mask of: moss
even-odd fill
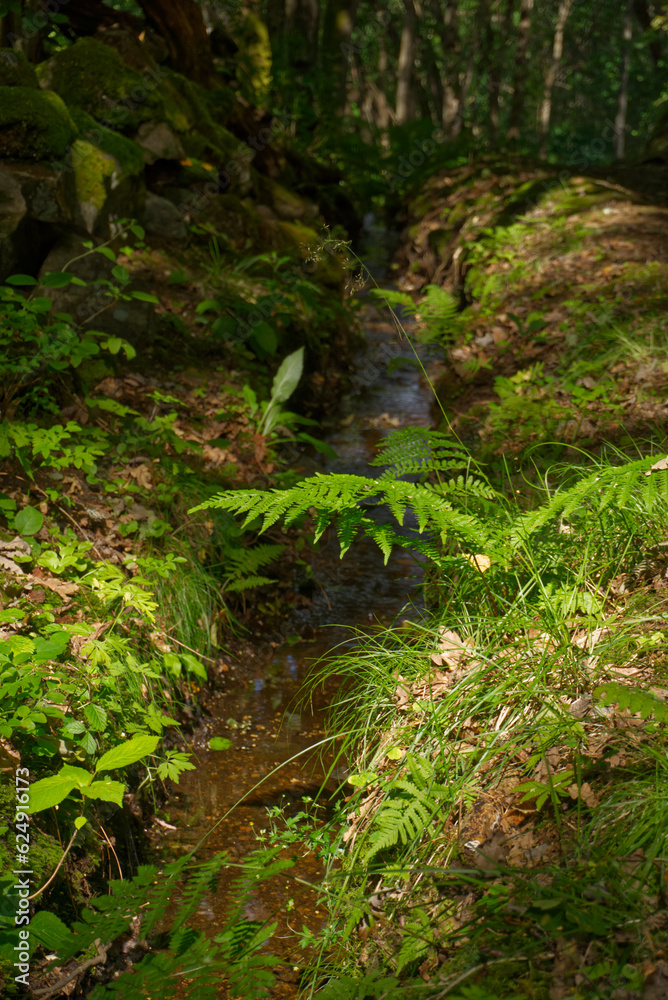
[[[104,152],[114,157],[125,174],[134,174],[141,173],[144,169],[145,163],[142,149],[137,143],[97,122],[94,118],[85,111],[79,108],[71,108],[71,116],[80,131],[81,137]]]
[[[142,121],[153,119],[156,110],[163,111],[158,94],[159,81],[148,73],[144,75],[126,66],[115,49],[92,38],[81,38],[73,45],[57,53],[53,58],[37,67],[37,73],[41,83],[50,87],[58,93],[68,105],[81,108],[105,124],[124,130],[134,130]]]
[[[35,70],[23,53],[9,48],[0,48],[0,86],[25,87],[37,89],[39,85]]]
[[[85,140],[76,140],[72,147],[72,159],[77,197],[84,214],[87,206],[95,210],[95,215],[103,206],[107,198],[107,181],[115,172],[117,165],[113,158]]]
[[[240,144],[224,127],[212,119],[206,90],[176,72],[166,73],[160,68],[142,73],[126,65],[117,50],[92,38],[83,38],[38,67],[37,71],[42,83],[56,91],[68,105],[81,109],[110,129],[128,134],[133,134],[144,121],[164,122],[178,135],[187,153],[202,160],[213,160],[221,164],[232,158]]]
[[[36,90],[26,87],[0,87],[0,156],[15,159],[43,161],[63,156],[77,135],[77,128],[60,96],[52,91]]]

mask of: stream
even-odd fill
[[[289,623],[292,639],[305,632],[311,639],[256,645],[230,675],[229,689],[215,692],[206,705],[211,718],[196,734],[190,747],[197,768],[183,774],[168,807],[169,828],[161,827],[153,844],[164,859],[192,848],[217,824],[196,854],[201,862],[223,850],[236,862],[258,846],[255,832],[268,827],[266,808],[277,805],[297,812],[303,796],[315,796],[324,781],[323,759],[316,753],[304,753],[323,739],[326,704],[316,701],[311,710],[297,710],[298,693],[312,664],[334,650],[353,649],[354,629],[391,625],[399,617],[420,613],[421,569],[405,551],[395,549],[386,567],[380,549],[368,539],[358,539],[342,561],[335,532],[327,532],[313,557],[313,578],[317,583],[310,606],[295,610]],[[355,360],[350,392],[342,398],[337,423],[323,435],[338,457],[323,461],[325,471],[378,476],[379,470],[369,466],[379,440],[395,427],[431,425],[431,396],[427,380],[414,364],[386,370],[394,357],[414,358],[413,350],[389,319],[381,316],[362,296],[361,318],[366,344]],[[319,929],[328,913],[316,904],[322,873],[318,860],[302,845],[299,854],[305,854],[287,874],[315,886],[282,878],[261,883],[245,911],[248,919],[280,921],[271,946],[288,963],[279,969],[275,997],[294,997],[304,956],[294,931]],[[391,249],[386,233],[367,216],[363,258],[375,281],[386,281],[385,263]],[[228,887],[222,879],[217,893],[206,897],[192,923],[212,935],[220,931],[228,904]],[[221,753],[208,749],[208,741],[216,735],[230,739],[233,748]],[[252,789],[242,803],[222,823],[218,819]],[[428,348],[420,348],[422,362],[428,367],[432,359]],[[336,783],[332,778],[327,786],[333,793]]]

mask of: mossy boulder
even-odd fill
[[[126,65],[117,50],[93,38],[83,38],[36,68],[41,84],[55,90],[69,106],[80,108],[108,128],[132,136],[147,122],[165,122],[178,136],[187,154],[205,160],[212,160],[221,165],[235,156],[239,141],[212,117],[206,91],[178,73],[156,66],[141,71]]]
[[[125,171],[117,158],[94,144],[83,139],[76,139],[71,148],[70,159],[74,177],[78,212],[88,232],[107,233],[110,216],[135,216],[139,213],[144,195],[143,176]]]
[[[37,90],[27,87],[12,87],[0,86],[0,158],[39,161],[47,161],[64,156],[79,132],[65,104],[59,95],[50,90]]]
[[[79,108],[70,108],[71,118],[79,129],[80,137],[114,158],[125,174],[140,174],[144,168],[144,157],[142,148],[135,142],[96,121],[91,115]]]
[[[307,218],[315,218],[318,214],[318,207],[270,178],[257,174],[255,178],[255,186],[259,200],[270,206],[279,218],[289,221]]]
[[[0,48],[0,86],[25,87],[37,89],[39,85],[35,70],[22,52],[7,48]]]
[[[283,238],[284,245],[299,248],[304,259],[312,263],[314,279],[329,287],[339,288],[345,281],[345,269],[339,257],[326,246],[315,231],[308,226],[285,221],[278,221],[277,227]]]

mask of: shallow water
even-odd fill
[[[404,550],[395,550],[386,567],[380,550],[368,539],[359,539],[342,561],[336,536],[331,531],[313,556],[313,579],[318,583],[310,607],[296,610],[285,631],[293,636],[307,632],[316,638],[280,645],[268,643],[250,652],[237,670],[246,680],[216,694],[206,705],[212,717],[196,736],[191,748],[198,768],[183,775],[167,817],[177,831],[161,830],[159,852],[168,857],[192,848],[217,824],[196,854],[201,861],[222,850],[238,861],[256,846],[256,832],[267,827],[267,807],[279,805],[297,812],[303,796],[315,797],[324,779],[329,757],[314,750],[324,738],[323,718],[327,705],[317,702],[310,711],[296,708],[298,690],[315,660],[354,642],[353,629],[392,624],[397,618],[419,613],[421,569]],[[367,344],[356,359],[351,391],[341,401],[341,420],[324,436],[338,456],[325,462],[326,471],[378,476],[381,470],[369,466],[379,440],[397,426],[430,426],[430,387],[419,369],[412,365],[386,370],[393,358],[415,356],[407,340],[366,301],[361,314]],[[318,903],[319,862],[307,852],[287,876],[261,885],[248,906],[249,919],[279,919],[279,928],[271,943],[288,963],[280,975],[275,997],[294,996],[303,957],[293,930],[318,929],[327,912]],[[217,893],[205,898],[194,922],[214,934],[220,930],[228,904],[228,886],[223,878]],[[371,270],[382,278],[383,233],[370,231],[368,239],[378,241],[366,258]],[[230,738],[233,748],[225,752],[210,751],[207,742],[215,735]],[[222,823],[217,821],[245,795],[244,799]],[[316,885],[313,890],[293,880],[295,876]],[[428,350],[420,350],[425,366],[431,363]],[[331,777],[327,787],[334,793],[337,782]]]

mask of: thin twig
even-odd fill
[[[59,992],[62,988],[89,968],[106,962],[107,954],[106,947],[102,946],[98,938],[94,943],[97,949],[98,953],[96,957],[89,959],[84,962],[73,971],[64,977],[55,984],[49,987],[38,989],[32,991],[35,996],[47,997]]]
[[[113,845],[104,828],[100,823],[99,825],[102,833],[106,842],[116,861],[118,869],[121,883],[124,879],[124,878],[121,866]]]
[[[170,642],[173,642],[192,653],[198,657],[207,660],[212,663],[216,664],[218,661],[214,658],[207,656],[196,650],[186,644],[175,638],[166,629],[165,633],[168,637]]]
[[[76,828],[56,867],[50,878],[48,880],[42,887],[33,894],[28,897],[28,900],[33,900],[43,892],[51,883],[55,878],[66,857],[70,850],[79,831]]]

